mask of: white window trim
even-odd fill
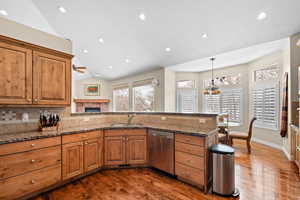
[[[141,84],[142,81],[138,81],[141,82],[138,84],[133,84],[132,88],[131,89],[132,93],[131,98],[131,105],[132,111],[137,112],[155,112],[156,108],[156,87],[152,85],[152,82],[151,82],[153,79],[149,79],[147,80],[143,80],[143,84],[142,82]],[[154,91],[153,98],[153,110],[151,111],[135,111],[135,97],[134,88],[144,86],[146,85],[150,85],[152,86]],[[149,80],[150,80],[151,80],[150,82]]]

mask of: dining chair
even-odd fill
[[[229,138],[228,134],[229,126],[228,127],[229,121],[229,115],[227,114],[221,114],[219,115],[218,116],[218,122],[222,124],[221,126],[218,126],[218,139],[220,143],[227,144],[229,143]],[[226,120],[226,122],[224,122],[224,117]],[[221,119],[223,120],[220,120]]]
[[[242,140],[246,140],[247,147],[249,155],[251,152],[251,145],[252,131],[254,122],[257,118],[253,117],[251,121],[249,126],[248,133],[237,131],[230,131],[229,134],[229,143],[232,147],[233,143],[233,140],[236,139]]]

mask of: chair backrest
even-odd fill
[[[258,118],[254,117],[253,117],[250,123],[248,133],[248,140],[251,140],[252,134],[252,132],[254,121]]]

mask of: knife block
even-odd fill
[[[59,127],[59,123],[60,125],[59,121],[56,126],[51,126],[43,127],[40,123],[39,128],[39,130],[43,132],[46,131],[58,131]]]

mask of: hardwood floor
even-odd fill
[[[150,169],[123,169],[121,170],[106,170],[89,176],[63,187],[34,198],[34,200],[141,200],[210,200],[233,199],[220,197],[212,194],[205,194],[199,190],[189,185],[176,180],[154,170]],[[296,167],[293,163],[289,162],[281,151],[260,144],[252,143],[253,150],[251,155],[247,154],[246,144],[240,142],[235,142],[234,146],[236,149],[236,185],[241,192],[240,199],[245,200],[275,200],[279,199],[286,200],[292,199],[296,200],[300,200],[300,179]]]

